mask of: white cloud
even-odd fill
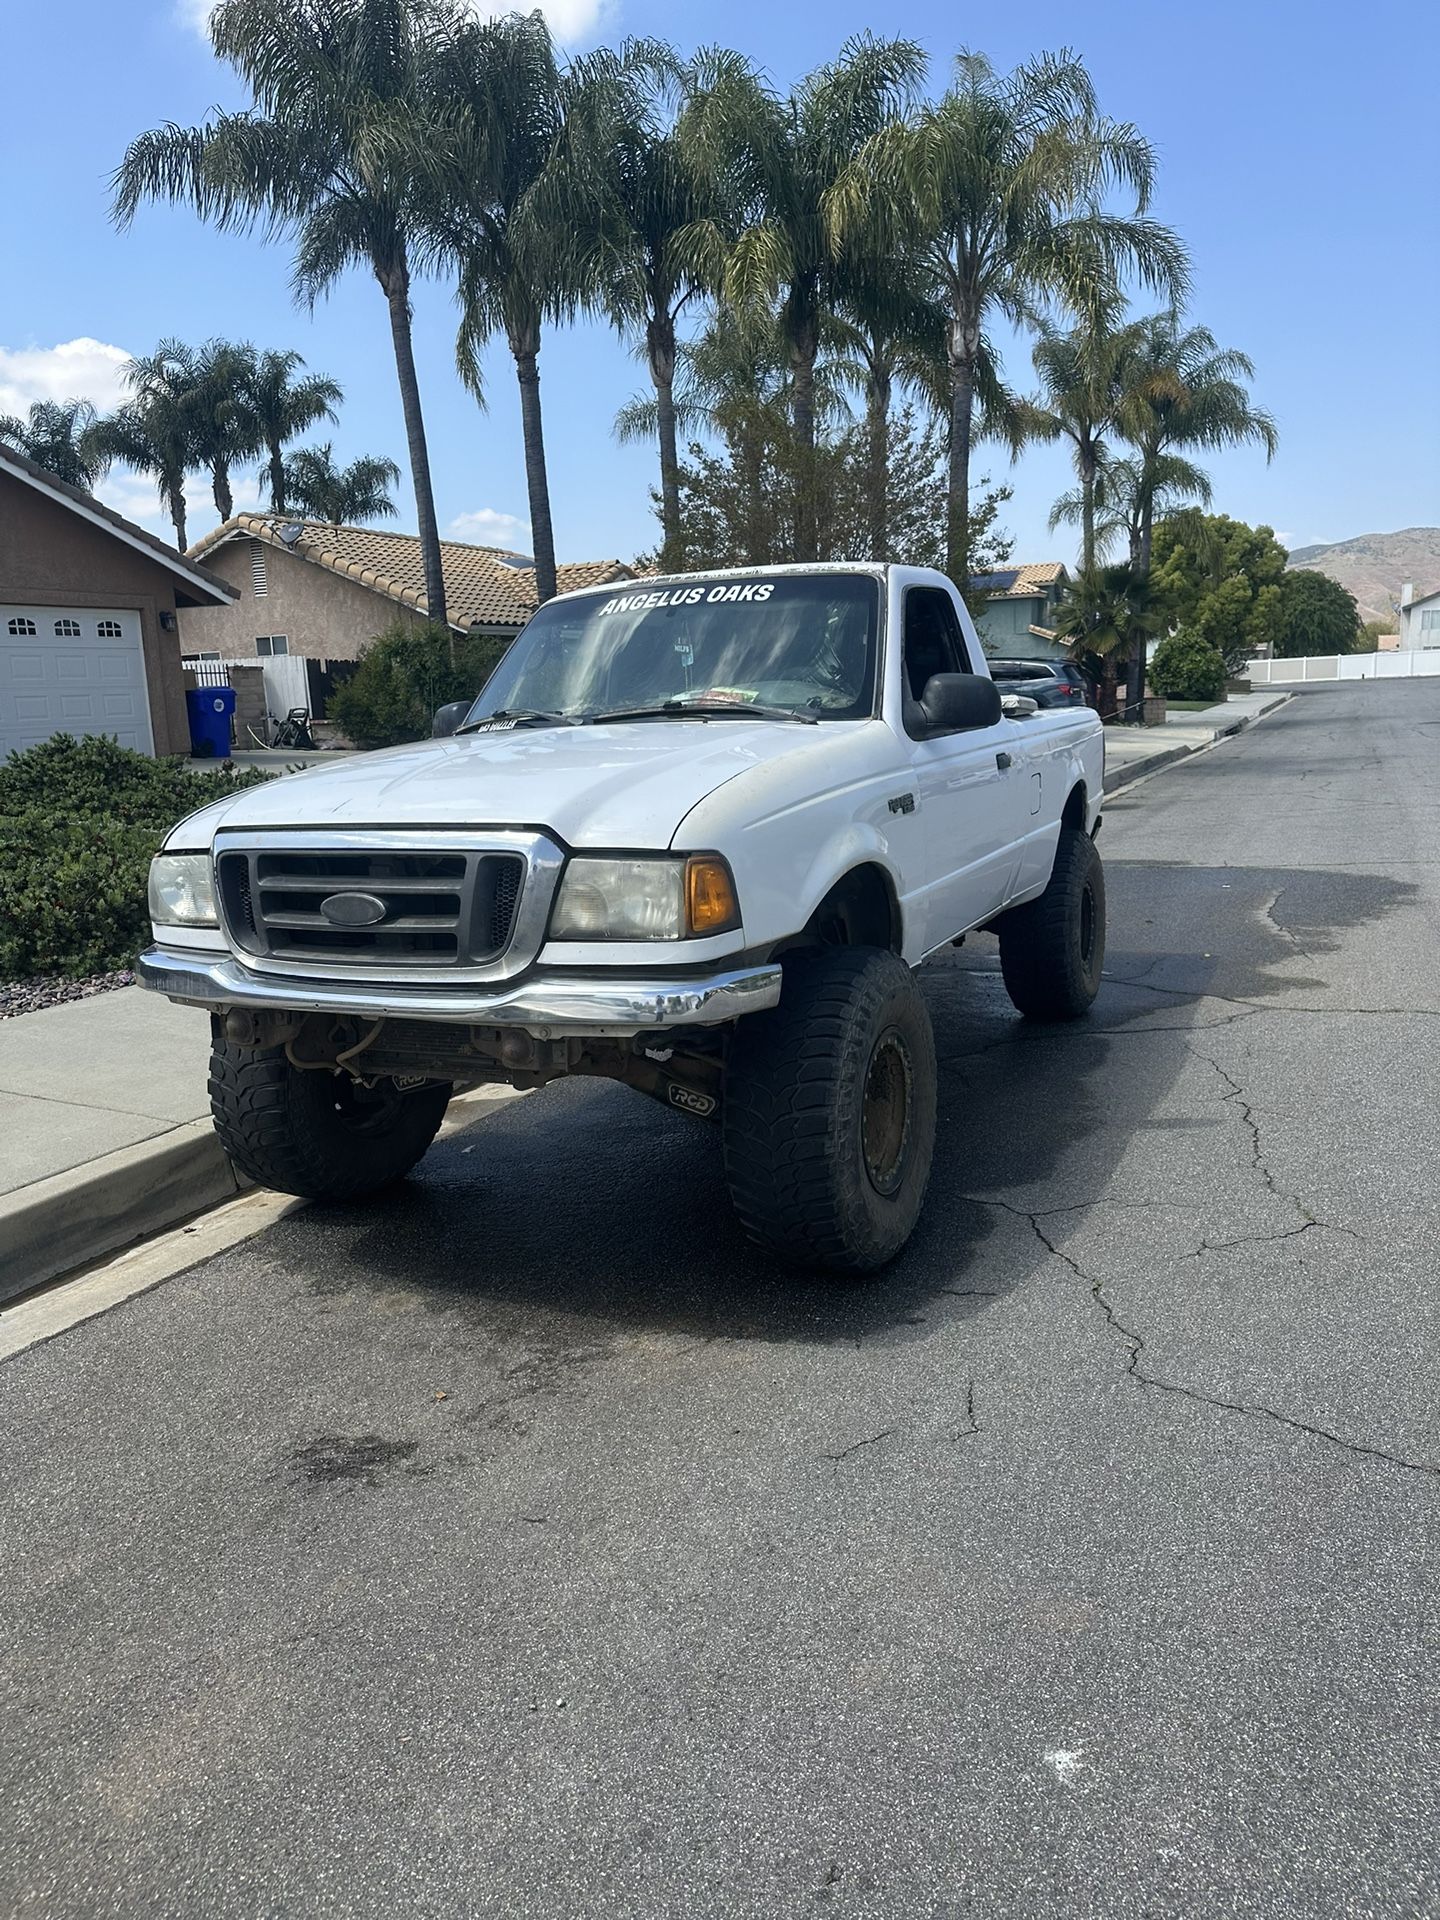
[[[593,40],[601,29],[612,22],[619,9],[619,0],[535,0],[535,9],[544,15],[557,42],[566,46]],[[507,4],[488,4],[488,0],[470,0],[474,10],[480,18],[492,18],[514,11],[533,10],[512,0]],[[213,0],[186,0],[187,4],[213,4]]]
[[[530,532],[529,524],[514,515],[489,508],[483,508],[456,516],[445,529],[448,539],[525,553],[529,552]]]
[[[0,413],[25,414],[32,402],[86,399],[103,411],[113,410],[126,395],[120,371],[131,356],[125,349],[88,337],[81,337],[52,347],[0,348]]]

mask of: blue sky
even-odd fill
[[[1367,6],[1219,0],[1202,9],[1124,0],[964,11],[929,0],[834,0],[824,9],[740,0],[679,6],[656,0],[556,0],[544,10],[572,48],[631,33],[661,33],[684,47],[721,39],[759,58],[782,84],[833,54],[847,34],[869,28],[914,36],[930,50],[937,87],[953,50],[966,38],[1000,65],[1070,43],[1087,59],[1106,112],[1141,125],[1162,156],[1156,215],[1178,228],[1194,255],[1194,317],[1257,363],[1256,397],[1278,417],[1282,446],[1273,466],[1251,451],[1213,460],[1216,506],[1248,521],[1268,521],[1293,545],[1440,521],[1440,217],[1440,163],[1433,134],[1440,10],[1419,0],[1374,0]],[[185,209],[148,208],[124,235],[108,223],[106,178],[134,132],[169,119],[188,123],[240,98],[196,27],[203,0],[56,0],[6,10],[7,113],[0,120],[0,239],[9,269],[0,303],[0,412],[78,391],[113,405],[119,361],[170,334],[197,341],[213,334],[296,348],[346,388],[336,452],[404,454],[384,303],[370,280],[352,273],[312,315],[291,303],[284,248],[208,231]],[[597,322],[550,334],[540,360],[559,557],[628,557],[655,539],[648,497],[655,462],[646,450],[614,444],[613,412],[643,381],[627,346]],[[479,412],[453,375],[454,306],[445,285],[419,283],[415,294],[417,350],[442,527],[461,538],[525,544],[525,497],[512,363],[497,345],[488,357],[488,412]],[[1016,488],[1006,516],[1020,559],[1072,558],[1073,535],[1046,531],[1047,512],[1068,478],[1058,450],[1031,450],[1013,468],[1000,449],[982,449],[981,462]],[[104,490],[113,504],[166,532],[147,482],[115,475]],[[214,522],[204,483],[196,479],[192,539]],[[1007,347],[1010,378],[1025,385],[1028,353],[1020,340]],[[401,489],[402,526],[413,526],[413,508]]]

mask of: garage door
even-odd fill
[[[149,753],[153,747],[142,647],[140,614],[136,611],[0,605],[0,758],[63,731],[76,735],[103,733],[115,736],[121,744]]]

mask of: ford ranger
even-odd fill
[[[729,1190],[747,1232],[786,1261],[853,1272],[877,1269],[904,1246],[923,1206],[936,1128],[936,1048],[914,969],[976,928],[997,933],[1003,980],[1019,1013],[1041,1021],[1077,1018],[1095,998],[1103,965],[1106,900],[1098,851],[1104,756],[1100,721],[1087,709],[1041,711],[993,684],[963,600],[938,572],[851,563],[679,576],[574,592],[540,607],[475,700],[440,710],[433,739],[304,771],[212,804],[173,829],[150,874],[154,943],[138,964],[145,985],[212,1013],[211,1097],[217,1132],[239,1170],[261,1184],[314,1198],[354,1200],[406,1175],[432,1143],[453,1091],[494,1081],[528,1089],[576,1073],[619,1080],[687,1115],[717,1119]]]

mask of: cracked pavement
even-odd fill
[[[1094,1018],[1067,1030],[1026,1028],[1010,1011],[984,937],[924,972],[942,1063],[942,1131],[929,1207],[913,1247],[878,1283],[848,1289],[780,1273],[745,1246],[724,1203],[714,1134],[619,1088],[576,1082],[506,1106],[434,1152],[403,1194],[368,1210],[311,1210],[0,1367],[6,1498],[0,1506],[0,1912],[17,1915],[851,1916],[1419,1916],[1440,1913],[1437,1647],[1440,851],[1439,680],[1310,689],[1258,728],[1119,796],[1106,810],[1111,955]]]

